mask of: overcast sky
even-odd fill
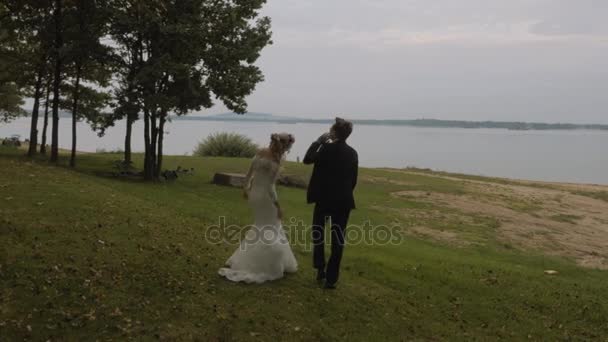
[[[296,116],[323,117],[339,113],[351,118],[429,118],[479,120],[513,120],[563,122],[608,122],[608,0],[269,0],[264,13],[273,19],[274,45],[265,49],[258,65],[262,67],[266,80],[249,99],[250,111]],[[216,106],[207,113],[223,112],[224,108]]]

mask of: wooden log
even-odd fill
[[[306,181],[298,177],[290,175],[284,175],[280,176],[277,182],[278,184],[283,186],[301,189],[305,189],[309,186],[308,185]]]
[[[246,176],[244,174],[232,173],[216,173],[213,179],[213,183],[219,185],[236,187],[240,187],[240,188],[244,187],[245,179]]]
[[[236,187],[242,188],[245,184],[245,175],[237,173],[216,173],[213,179],[213,183],[218,185]],[[278,178],[277,184],[288,187],[303,189],[307,189],[307,182],[304,180],[295,176],[289,175],[283,175]]]

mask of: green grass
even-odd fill
[[[195,167],[195,175],[183,177],[172,183],[149,184],[110,177],[116,154],[81,154],[77,170],[49,166],[45,160],[27,161],[18,151],[0,148],[0,340],[151,340],[155,339],[219,341],[242,340],[411,340],[605,340],[608,336],[607,273],[578,267],[569,260],[526,253],[493,240],[492,233],[501,223],[489,217],[474,217],[459,223],[455,212],[414,199],[390,197],[389,192],[412,190],[458,194],[465,191],[460,181],[363,168],[357,195],[359,209],[352,214],[351,224],[363,225],[365,221],[394,227],[426,224],[486,242],[465,247],[452,247],[403,235],[398,245],[347,245],[339,289],[333,292],[322,291],[314,283],[310,253],[303,242],[293,247],[300,264],[300,271],[279,281],[261,285],[232,284],[218,277],[217,270],[236,247],[205,242],[206,229],[225,215],[228,224],[250,224],[253,218],[238,189],[219,187],[210,183],[214,171],[245,172],[249,160],[217,158],[166,157],[166,168]],[[279,187],[279,194],[287,215],[309,224],[312,208],[305,204],[305,191]],[[288,162],[284,172],[307,177],[311,168]],[[551,278],[543,274],[544,269],[559,269],[560,275]],[[136,156],[136,165],[141,165],[141,156]]]
[[[589,191],[576,191],[578,192],[574,192],[579,195],[593,198],[608,202],[608,191],[595,191],[597,192]]]

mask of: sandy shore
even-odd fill
[[[404,191],[392,194],[395,196],[404,196],[435,205],[452,209],[461,214],[465,219],[467,215],[478,215],[497,219],[500,223],[496,231],[496,238],[501,242],[516,248],[572,258],[580,265],[591,268],[608,269],[608,186],[600,185],[545,182],[535,182],[522,180],[492,179],[408,170],[389,170],[395,172],[444,178],[457,181],[466,187],[465,193],[460,195],[425,191]],[[450,241],[454,243],[467,243],[459,240],[458,235],[423,227],[415,227],[415,231],[421,234],[442,241]]]

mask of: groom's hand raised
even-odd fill
[[[328,142],[330,138],[330,133],[324,133],[324,134],[320,136],[317,140],[318,143],[320,144],[324,144]]]

